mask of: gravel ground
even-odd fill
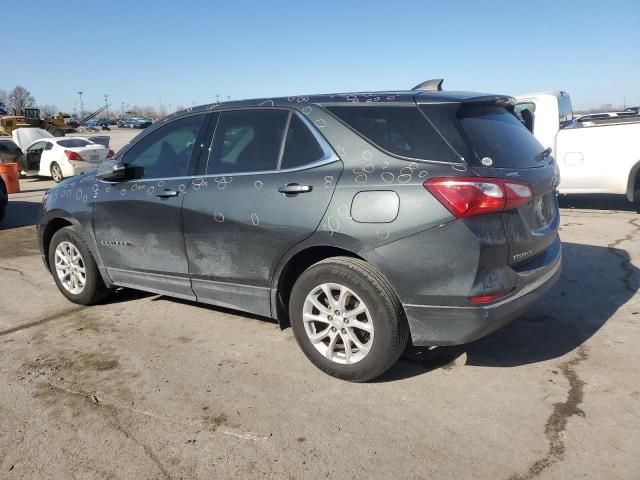
[[[272,321],[164,297],[123,290],[102,306],[82,307],[70,303],[58,292],[36,251],[34,222],[42,193],[52,182],[30,179],[22,181],[23,192],[11,196],[7,219],[0,227],[0,479],[94,479],[263,478],[308,479],[328,478],[451,479],[640,479],[640,368],[639,353],[640,217],[622,199],[589,197],[562,201],[564,272],[558,285],[525,316],[480,341],[462,347],[408,350],[398,364],[376,383],[350,384],[328,377],[312,366],[298,349],[290,330],[281,331]]]

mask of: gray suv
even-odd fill
[[[149,127],[94,173],[68,179],[46,193],[39,218],[38,235],[43,259],[61,292],[72,302],[87,305],[104,300],[115,287],[128,287],[234,309],[276,319],[282,327],[291,326],[300,348],[319,369],[342,379],[365,382],[380,375],[396,362],[408,342],[418,346],[452,345],[473,341],[514,319],[553,285],[562,270],[555,187],[559,181],[556,163],[514,115],[512,97],[443,91],[419,87],[410,91],[301,96],[210,104],[173,114]]]

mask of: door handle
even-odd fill
[[[291,183],[284,186],[278,187],[277,191],[286,195],[287,196],[294,196],[300,193],[306,193],[312,191],[312,185],[300,185],[296,183]]]
[[[156,197],[163,198],[168,198],[175,197],[179,195],[178,191],[168,189],[164,189],[162,192],[155,194]]]

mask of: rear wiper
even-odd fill
[[[552,148],[550,147],[546,148],[546,149],[536,156],[536,160],[538,161],[542,161],[543,160],[552,153]]]

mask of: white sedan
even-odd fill
[[[22,149],[26,158],[27,172],[32,172],[45,177],[52,177],[55,182],[60,182],[65,178],[88,172],[95,169],[97,165],[105,159],[113,156],[114,152],[106,147],[83,137],[53,137],[50,133],[40,129],[30,129],[17,129],[12,133],[16,133],[22,130],[30,130],[14,136],[14,140]]]

